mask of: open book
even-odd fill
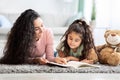
[[[100,66],[92,64],[85,63],[83,62],[74,61],[70,61],[66,64],[61,64],[53,62],[48,62],[49,65],[53,65],[63,67],[69,67],[78,68],[82,68],[85,67],[83,68],[90,67],[100,67]]]

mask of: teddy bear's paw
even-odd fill
[[[114,53],[113,56],[110,57],[107,61],[107,62],[109,65],[116,66],[120,64],[120,59],[118,57],[118,55],[117,57]]]
[[[113,62],[115,61],[108,61],[108,65],[115,66],[116,66],[120,64],[119,61]]]
[[[107,64],[107,62],[105,61],[100,60],[98,61],[102,64]]]

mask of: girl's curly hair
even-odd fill
[[[95,47],[93,38],[92,33],[90,29],[90,26],[88,25],[87,24],[84,20],[78,19],[74,21],[69,27],[62,37],[61,40],[63,40],[63,45],[64,43],[63,47],[64,45],[64,52],[66,56],[69,56],[70,48],[68,44],[67,43],[68,34],[74,31],[74,32],[78,33],[82,35],[81,37],[82,41],[82,43],[81,43],[83,46],[82,56],[80,56],[80,60],[81,59],[87,58],[86,57],[88,54],[90,49],[93,48],[95,49],[95,51],[96,51]]]

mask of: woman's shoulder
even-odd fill
[[[44,30],[47,31],[52,31],[52,29],[47,27],[44,27]]]
[[[53,32],[51,28],[44,28],[44,32],[47,34],[53,34]]]

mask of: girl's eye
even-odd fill
[[[73,40],[71,39],[73,38],[69,37],[70,40]]]
[[[77,39],[76,38],[75,42],[79,42],[81,40]]]

